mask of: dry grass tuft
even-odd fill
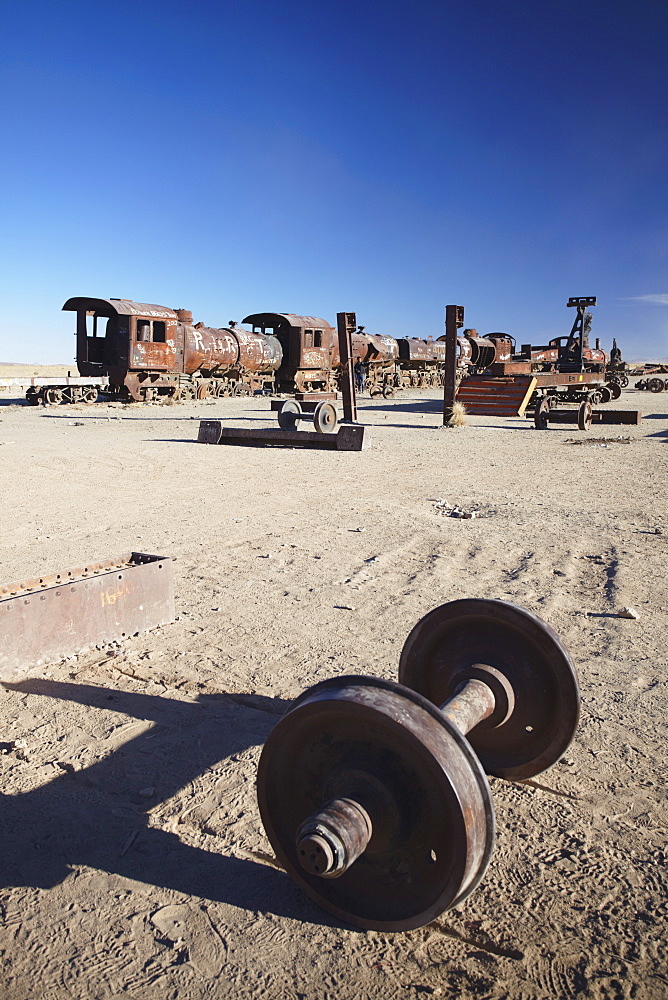
[[[448,426],[455,427],[464,427],[467,423],[467,412],[463,403],[459,402],[455,402],[452,409],[452,416],[448,422]]]

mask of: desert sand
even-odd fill
[[[362,399],[359,417],[371,426],[372,447],[358,454],[195,444],[200,418],[219,418],[236,426],[276,425],[267,399],[221,400],[175,405],[25,407],[9,393],[0,397],[1,585],[138,550],[174,558],[178,619],[172,624],[49,666],[0,688],[2,736],[0,992],[5,1000],[70,1000],[243,998],[341,1000],[420,996],[494,998],[656,998],[668,996],[665,720],[668,714],[665,645],[668,596],[666,585],[668,396],[626,391],[617,405],[645,412],[641,426],[534,431],[530,420],[472,417],[464,429],[441,429],[439,392],[404,393],[394,401]],[[391,934],[352,929],[315,907],[276,865],[258,813],[254,776],[262,745],[278,718],[303,688],[332,675],[360,673],[396,680],[400,651],[411,628],[431,607],[462,597],[500,597],[535,611],[557,632],[575,659],[581,684],[582,717],[574,742],[554,768],[523,784],[491,778],[498,828],[495,855],[479,888],[464,903],[419,930]],[[439,513],[438,499],[478,510],[476,519],[455,519]],[[638,619],[617,616],[631,605]]]

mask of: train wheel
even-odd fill
[[[26,400],[28,404],[33,405],[39,405],[39,392],[36,388],[31,386],[27,389],[26,394]]]
[[[664,384],[662,379],[658,378],[651,378],[647,383],[646,387],[650,392],[657,393],[662,392],[664,388]]]
[[[621,395],[622,390],[620,385],[616,382],[612,383],[608,382],[607,385],[611,393],[612,400],[617,400]]]
[[[628,387],[629,383],[629,379],[626,375],[622,375],[620,378],[620,384],[622,388],[624,388]]]
[[[549,401],[550,397],[544,397],[536,407],[534,414],[534,424],[536,429],[543,430],[548,429],[549,417],[549,411],[551,406]]]
[[[235,387],[234,391],[234,395],[238,397],[246,397],[251,395],[251,387],[244,383],[238,383]]]
[[[601,398],[601,402],[605,404],[609,402],[612,398],[612,394],[610,390],[606,384],[600,388],[599,393]]]
[[[580,404],[578,411],[578,429],[586,431],[591,427],[592,419],[592,407],[591,402],[585,401]]]
[[[297,425],[302,413],[301,404],[296,400],[286,400],[282,407],[278,412],[278,422],[281,429],[288,431],[293,431],[297,430]]]
[[[196,387],[192,384],[183,384],[180,388],[179,398],[184,401],[189,401],[195,399],[196,395]]]
[[[602,402],[602,393],[599,391],[593,391],[588,394],[588,398],[592,405],[597,405]]]
[[[62,402],[62,391],[56,387],[47,387],[44,392],[44,402],[53,406]]]
[[[335,431],[337,426],[338,420],[337,412],[335,407],[330,401],[322,401],[317,406],[314,413],[314,427],[317,432],[324,433],[331,433]]]
[[[382,394],[385,398],[389,398],[393,396],[395,391],[394,387],[388,384],[384,386],[382,390]]]
[[[97,402],[99,395],[97,387],[84,387],[82,394],[82,401],[86,404],[91,404]]]

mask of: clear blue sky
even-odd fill
[[[121,297],[192,309],[197,319],[214,326],[263,310],[316,314],[335,322],[336,311],[354,310],[368,330],[396,335],[441,335],[446,303],[464,304],[467,324],[483,332],[506,330],[525,343],[568,332],[574,315],[564,304],[571,295],[598,295],[593,331],[608,349],[615,335],[627,358],[668,356],[668,4],[663,0],[468,0],[307,4],[298,0],[135,0],[3,0],[1,20],[2,156],[0,162],[2,213],[0,361],[67,362],[73,357],[72,316],[59,310],[69,296]]]

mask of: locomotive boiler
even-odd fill
[[[114,399],[149,400],[161,396],[176,398],[193,398],[208,395],[247,395],[259,390],[272,391],[282,359],[281,345],[275,337],[258,335],[231,323],[227,328],[212,328],[194,322],[191,311],[118,299],[102,299],[78,297],[67,300],[62,309],[76,312],[77,367],[82,377],[108,377],[108,392]]]

